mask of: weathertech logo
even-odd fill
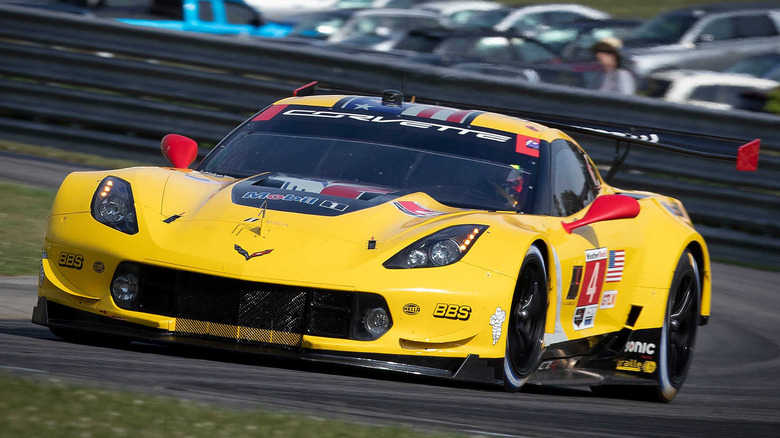
[[[262,256],[271,253],[274,249],[270,249],[257,252],[250,254],[247,251],[237,244],[235,244],[234,249],[240,254],[245,257],[246,261],[250,260],[252,258]]]

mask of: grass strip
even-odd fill
[[[372,426],[319,418],[302,414],[269,412],[256,409],[227,409],[193,401],[67,384],[57,379],[35,380],[0,373],[0,438],[46,437],[51,438],[113,438],[120,437],[169,438],[186,437],[199,438],[272,437],[276,438],[295,437],[391,438],[404,437],[455,437],[455,434],[424,434],[407,428]]]
[[[74,152],[63,149],[45,146],[37,146],[4,140],[0,140],[0,151],[5,151],[25,155],[52,159],[64,162],[92,166],[96,166],[101,168],[110,169],[148,165],[148,163],[125,159],[115,159],[102,157],[98,155]]]
[[[4,276],[15,275],[28,275],[37,274],[40,262],[41,249],[47,221],[48,214],[56,192],[49,189],[35,188],[17,184],[0,182],[0,275]]]

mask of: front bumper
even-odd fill
[[[135,341],[157,343],[186,345],[318,362],[364,367],[373,369],[481,383],[500,384],[503,377],[503,359],[482,359],[473,354],[463,358],[391,354],[353,353],[341,351],[315,350],[303,347],[281,348],[257,342],[239,342],[216,336],[193,336],[137,324],[113,317],[95,314],[51,301],[41,296],[33,310],[32,322],[43,326],[88,332],[131,339]]]

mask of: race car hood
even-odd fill
[[[142,251],[135,255],[145,262],[259,281],[292,282],[302,281],[351,287],[350,273],[366,264],[378,266],[408,244],[449,225],[478,223],[479,212],[445,206],[423,193],[411,193],[400,197],[388,195],[386,189],[345,184],[326,184],[333,190],[303,191],[301,185],[317,183],[311,180],[297,180],[278,174],[265,174],[241,180],[191,171],[147,169],[113,172],[116,176],[126,179],[132,186],[138,212],[139,234],[130,237]],[[281,180],[298,184],[297,189],[278,187]]]

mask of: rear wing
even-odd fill
[[[567,132],[575,132],[613,140],[616,140],[616,154],[606,179],[610,180],[627,156],[631,145],[637,145],[711,159],[735,162],[737,171],[757,171],[761,139],[749,141],[663,129],[564,117],[558,115],[535,113],[496,107],[474,105],[411,97],[411,102],[456,108],[478,110],[503,114],[527,120]],[[316,81],[294,90],[294,96],[331,93],[346,94],[366,94],[348,90],[320,87]],[[383,99],[391,99],[395,101],[403,98],[402,92],[387,89],[382,95]],[[625,149],[621,152],[621,145],[626,145]]]

